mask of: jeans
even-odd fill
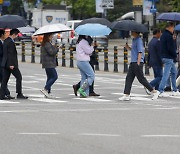
[[[177,91],[176,84],[176,73],[177,75],[175,64],[173,61],[173,59],[163,58],[162,59],[162,63],[163,61],[164,67],[163,76],[160,83],[159,88],[160,93],[161,93],[163,92],[165,87],[167,83],[167,79],[168,81],[169,76],[171,76],[171,79],[173,91],[177,92],[175,91]]]
[[[49,93],[51,93],[51,87],[57,79],[58,77],[57,72],[55,68],[45,68],[46,74],[47,75],[47,79],[46,83],[45,88],[48,92]]]
[[[88,83],[90,86],[91,86],[95,78],[95,74],[91,66],[88,61],[77,61],[77,67],[79,68],[81,76],[81,85],[83,84],[86,79],[87,79]],[[89,94],[89,85],[86,90],[85,91],[88,96]]]
[[[163,72],[162,66],[152,66],[154,74],[154,78],[150,83],[150,84],[153,88],[154,86],[157,91],[159,87],[159,84],[162,78]]]

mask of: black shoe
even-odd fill
[[[96,94],[95,92],[91,93],[90,92],[89,96],[100,96],[100,94]]]
[[[28,97],[23,95],[24,94],[18,94],[17,97],[17,99],[28,99]]]
[[[171,86],[170,88],[169,86],[165,88],[164,91],[171,91]]]
[[[73,88],[75,96],[77,96],[77,92],[78,90],[76,85],[73,85]]]
[[[6,95],[5,98],[10,99],[15,99],[15,97],[13,97],[10,95]]]

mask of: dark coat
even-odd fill
[[[160,41],[161,59],[162,58],[166,58],[175,60],[177,56],[175,44],[175,42],[173,38],[173,35],[170,31],[166,30],[165,30],[161,36]]]
[[[18,68],[18,63],[17,52],[15,44],[13,40],[9,37],[5,39],[3,45],[3,54],[2,67],[9,68],[10,66],[14,66],[14,68]]]
[[[41,47],[41,52],[42,64],[42,68],[55,68],[57,66],[57,62],[56,55],[58,51],[58,49],[54,47],[51,43],[47,42],[46,44],[45,42],[45,45]]]
[[[160,41],[155,37],[153,37],[149,43],[148,46],[148,62],[149,66],[162,66],[161,56],[160,45]]]
[[[3,56],[3,45],[1,39],[0,42],[0,67],[2,62]]]

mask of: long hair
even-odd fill
[[[44,46],[47,42],[51,42],[50,41],[49,37],[53,34],[51,33],[46,33],[48,34],[44,34],[43,41],[42,40],[41,46]]]
[[[76,43],[77,44],[83,39],[87,40],[86,39],[86,36],[84,35],[79,35],[78,39]]]

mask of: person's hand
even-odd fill
[[[130,48],[128,44],[126,42],[125,47],[128,51]]]
[[[10,66],[10,69],[13,70],[14,68],[14,66]]]

